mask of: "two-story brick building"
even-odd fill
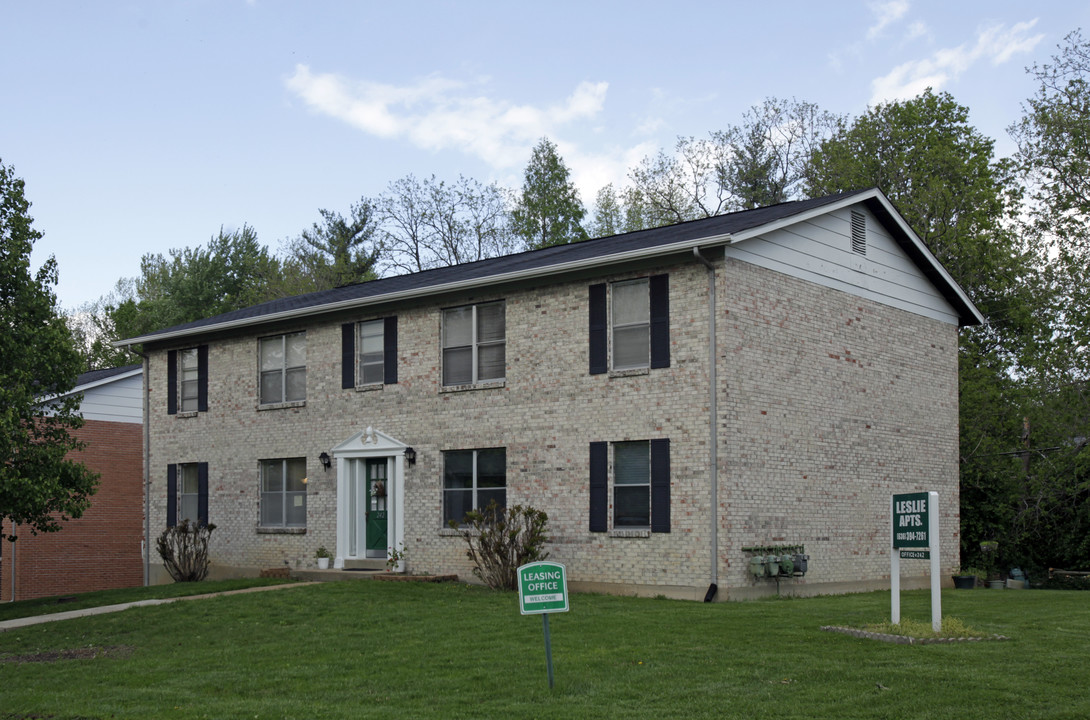
[[[803,201],[371,282],[272,302],[124,341],[144,346],[149,394],[149,503],[152,533],[187,516],[216,524],[211,553],[218,573],[310,566],[320,544],[335,552],[335,568],[385,561],[390,548],[405,549],[404,570],[470,576],[463,540],[446,523],[490,501],[528,504],[548,512],[552,558],[567,564],[572,587],[699,598],[715,583],[720,600],[775,592],[775,584],[748,574],[752,547],[800,545],[811,558],[807,575],[780,583],[783,593],[883,587],[889,580],[889,494],[937,489],[942,503],[942,541],[953,566],[958,545],[957,380],[958,327],[983,321],[977,309],[877,189]],[[924,562],[906,572],[925,574]]]

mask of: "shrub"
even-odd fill
[[[549,553],[544,551],[544,545],[548,540],[546,532],[548,517],[546,513],[528,506],[516,505],[510,508],[500,508],[493,499],[485,509],[467,513],[461,527],[453,520],[448,524],[459,531],[468,544],[467,556],[474,564],[473,574],[494,589],[516,590],[517,585],[517,568],[524,564],[548,558]]]
[[[196,582],[207,578],[209,564],[208,555],[208,546],[210,535],[215,528],[215,524],[201,525],[191,522],[187,519],[175,526],[164,530],[156,542],[158,552],[164,563],[165,567],[175,582]]]

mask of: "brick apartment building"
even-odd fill
[[[528,504],[549,514],[551,558],[567,565],[571,587],[699,599],[715,584],[719,599],[757,597],[777,588],[747,571],[755,547],[800,546],[810,558],[808,573],[781,583],[781,592],[806,593],[889,587],[889,494],[931,489],[940,493],[942,544],[958,548],[958,328],[983,321],[978,311],[879,190],[869,190],[785,204],[278,300],[124,341],[144,347],[149,398],[149,509],[152,534],[186,517],[216,524],[210,549],[215,574],[251,574],[268,567],[312,568],[317,547],[332,549],[338,569],[384,563],[391,549],[405,550],[401,571],[471,575],[463,540],[446,523],[490,502]],[[905,562],[906,575],[925,576],[926,564]]]
[[[84,393],[81,410],[85,425],[73,434],[88,445],[74,457],[100,475],[98,490],[82,517],[65,523],[59,532],[34,535],[28,531],[18,533],[16,543],[4,542],[0,562],[0,601],[19,600],[142,585],[144,581],[142,546],[144,532],[142,407],[141,403],[142,371],[139,365],[91,372],[80,375],[71,394]],[[5,530],[10,530],[10,521],[4,520]]]

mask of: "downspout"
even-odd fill
[[[143,456],[142,461],[145,526],[143,545],[143,586],[148,586],[150,582],[150,480],[149,466],[150,454],[149,380],[150,364],[148,355],[134,350],[132,345],[127,345],[126,350],[142,358],[142,408]]]
[[[717,346],[716,323],[716,274],[714,265],[701,253],[699,247],[694,247],[692,251],[695,259],[707,268],[709,300],[709,318],[708,322],[709,342],[709,412],[710,452],[709,465],[710,487],[710,583],[704,602],[710,602],[716,597],[718,587],[718,472],[717,447],[718,443],[717,430]]]

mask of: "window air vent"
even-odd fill
[[[864,214],[856,211],[851,211],[851,243],[853,252],[862,255],[866,256],[866,218]]]

